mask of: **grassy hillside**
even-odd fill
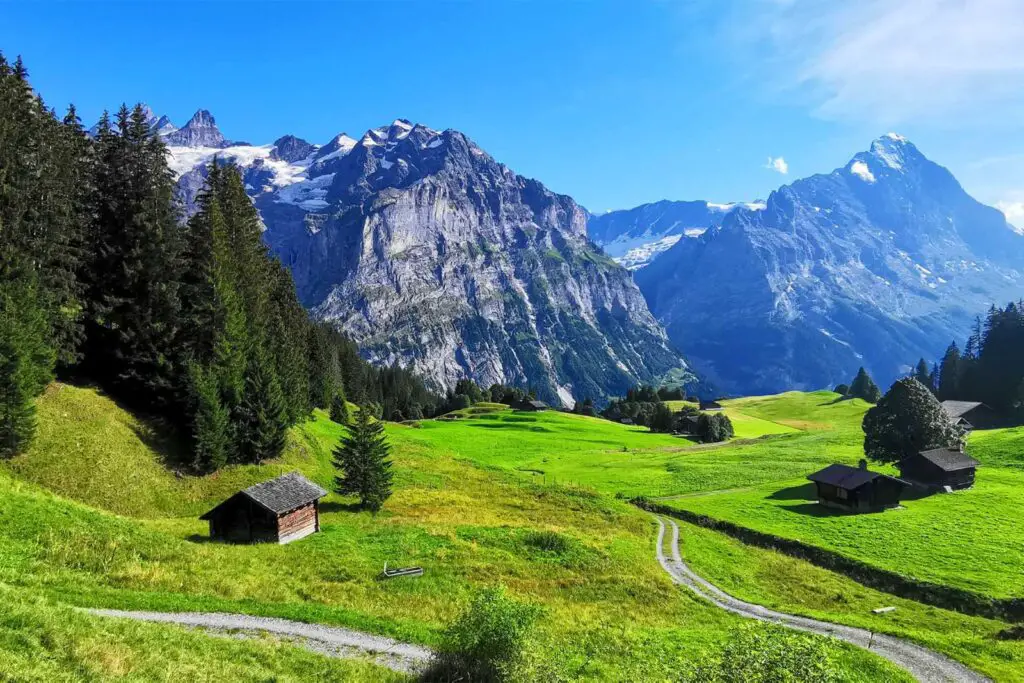
[[[974,489],[902,502],[902,509],[873,514],[852,515],[818,506],[813,483],[797,480],[765,485],[748,490],[668,500],[669,505],[758,530],[824,547],[919,580],[960,587],[995,597],[1024,597],[1024,528],[1020,524],[1020,512],[1024,497],[1024,475],[995,468],[981,468]]]
[[[243,612],[351,626],[430,645],[477,588],[502,582],[519,598],[543,606],[544,613],[530,654],[536,677],[649,680],[714,651],[741,620],[692,598],[672,584],[653,557],[651,519],[630,505],[588,490],[536,484],[524,475],[470,464],[453,449],[467,433],[490,432],[470,426],[475,420],[424,423],[421,427],[387,425],[395,450],[396,494],[377,518],[352,509],[350,500],[330,496],[323,505],[322,532],[292,545],[236,546],[206,542],[206,527],[194,514],[246,483],[295,467],[326,484],[330,478],[329,454],[342,429],[322,416],[296,430],[284,462],[249,468],[234,468],[210,478],[177,477],[161,469],[158,446],[132,418],[92,390],[57,386],[39,402],[48,435],[0,474],[0,581],[27,598],[87,606]],[[846,646],[832,645],[847,681],[905,680],[904,676],[878,658]],[[132,630],[123,636],[123,661],[141,672],[160,663],[159,637]],[[53,641],[94,642],[119,626],[90,620],[68,621],[67,631],[54,632]],[[43,676],[42,653],[0,641],[5,657],[28,659],[18,665]],[[376,577],[384,564],[424,566],[423,578],[383,582]],[[24,610],[56,629],[42,602]],[[587,425],[609,426],[628,439],[642,440],[648,435],[588,420]],[[60,451],[58,434],[77,435],[76,449]],[[84,502],[77,504],[43,489],[40,484]],[[96,666],[111,676],[119,665],[100,662]],[[88,477],[88,486],[77,486],[78,476]],[[425,433],[439,441],[424,445]],[[599,428],[595,442],[609,436]],[[255,669],[239,678],[258,678]],[[138,471],[128,480],[125,469]]]
[[[850,579],[781,553],[748,546],[727,536],[700,527],[681,523],[681,552],[696,571],[732,595],[782,611],[854,626],[912,639],[928,647],[948,654],[998,681],[1019,681],[1024,679],[1024,642],[1003,640],[997,635],[1008,626],[1003,622],[968,616],[903,599],[862,586]],[[872,609],[891,605],[897,610],[875,615]]]
[[[178,627],[93,617],[48,599],[0,585],[0,679],[7,681],[53,683],[64,681],[295,681],[333,680],[357,683],[371,683],[410,680],[385,668],[358,661],[329,659],[271,639],[248,641],[210,637]]]

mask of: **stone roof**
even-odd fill
[[[271,512],[279,514],[293,510],[313,502],[327,495],[327,491],[307,479],[296,471],[271,480],[248,487],[231,498],[203,515],[200,519],[208,519],[213,512],[234,498],[242,496],[250,499]]]
[[[948,400],[941,403],[942,408],[950,418],[956,420],[974,409],[984,405],[982,402],[961,401]]]
[[[841,464],[833,464],[807,477],[812,482],[828,484],[847,490],[854,490],[881,477],[891,478],[897,481],[902,481],[893,477],[865,469]]]
[[[960,451],[946,448],[938,448],[920,452],[919,456],[928,460],[945,471],[948,472],[974,468],[980,464],[977,460]]]

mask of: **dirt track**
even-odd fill
[[[659,526],[656,549],[657,558],[676,583],[684,585],[705,599],[721,608],[744,617],[775,623],[798,630],[834,637],[870,651],[909,671],[913,676],[924,683],[941,682],[983,683],[989,679],[938,653],[910,642],[889,636],[876,634],[863,629],[839,625],[773,611],[765,607],[736,599],[694,573],[682,559],[679,548],[679,527],[673,519],[656,516]],[[667,522],[671,527],[671,558],[666,558],[664,545]]]

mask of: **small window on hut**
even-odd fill
[[[848,492],[846,489],[836,488],[836,494],[838,499],[845,500],[848,498]]]

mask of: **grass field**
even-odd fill
[[[725,535],[683,522],[681,526],[681,549],[689,564],[700,574],[734,596],[782,611],[854,626],[912,639],[928,647],[948,654],[998,681],[1019,681],[1024,679],[1024,642],[1001,640],[996,636],[1008,626],[998,621],[968,616],[903,599],[862,586],[850,579],[781,553],[748,546]],[[897,610],[882,614],[873,614],[872,609],[891,605]]]
[[[699,601],[672,585],[653,557],[652,520],[614,495],[671,495],[679,506],[733,500],[741,523],[756,522],[757,492],[775,490],[832,461],[855,462],[860,456],[860,418],[867,406],[859,401],[839,401],[829,392],[736,400],[725,407],[744,436],[727,444],[710,446],[592,418],[553,412],[521,413],[493,405],[477,405],[445,420],[386,426],[395,454],[396,493],[376,519],[333,494],[323,504],[322,533],[287,546],[234,546],[207,542],[198,514],[242,487],[297,468],[328,488],[333,475],[329,453],[343,430],[322,415],[293,431],[287,452],[279,463],[227,469],[211,477],[177,477],[160,458],[174,451],[166,441],[93,390],[54,384],[40,401],[40,438],[29,453],[0,467],[0,584],[15,588],[21,599],[16,618],[51,630],[53,642],[112,640],[123,655],[116,666],[99,659],[102,676],[113,676],[119,666],[142,672],[162,661],[155,644],[175,627],[116,625],[77,614],[65,624],[61,605],[241,612],[344,625],[430,645],[477,588],[501,582],[521,599],[543,606],[544,614],[528,655],[533,679],[657,680],[718,648],[740,620]],[[698,569],[736,595],[791,611],[909,637],[947,653],[1001,680],[1014,680],[1024,658],[1021,644],[994,642],[1000,624],[898,600],[797,560],[739,544],[719,534],[685,526],[684,553]],[[842,665],[842,681],[901,681],[907,677],[873,656],[839,644],[830,646]],[[230,647],[289,650],[271,669],[238,669],[240,680],[304,678],[318,660],[273,643],[229,643]],[[0,656],[15,657],[25,671],[45,672],[45,646],[26,646],[4,634],[0,616]],[[998,587],[1013,572],[996,559],[988,572],[950,563],[946,569]],[[422,579],[383,582],[375,579],[383,563],[424,566]],[[915,525],[917,547],[903,551],[908,562],[928,562],[919,551],[937,542]],[[1013,438],[989,438],[983,449],[1011,463]],[[206,650],[209,670],[230,666],[219,643]],[[979,517],[967,535],[980,534],[988,512],[967,506],[956,513]],[[899,605],[899,611],[883,619],[869,613],[880,602]],[[1019,474],[1013,468],[991,469],[992,480]],[[557,535],[559,550],[549,551],[541,533]],[[363,664],[330,663],[356,667],[344,680],[360,680]]]
[[[322,533],[289,545],[232,546],[205,541],[206,527],[194,515],[244,485],[296,467],[323,484],[330,484],[329,454],[342,429],[322,416],[296,430],[284,461],[257,467],[231,468],[207,478],[176,477],[161,466],[157,438],[93,390],[57,385],[40,400],[41,439],[28,454],[4,466],[0,476],[0,582],[21,597],[8,618],[46,634],[29,643],[0,629],[0,651],[30,677],[46,678],[49,643],[67,643],[75,667],[102,641],[119,655],[98,652],[81,677],[115,677],[122,669],[142,678],[165,665],[174,673],[187,671],[176,660],[191,641],[163,651],[162,641],[179,631],[170,626],[123,625],[68,613],[60,604],[181,611],[196,610],[250,613],[349,626],[430,645],[477,588],[501,582],[519,598],[539,605],[545,610],[527,657],[535,679],[656,680],[717,649],[741,620],[703,603],[673,585],[654,559],[651,519],[626,503],[590,490],[538,484],[510,468],[480,467],[452,448],[470,434],[487,434],[480,443],[493,443],[498,433],[471,426],[489,415],[413,426],[387,425],[395,451],[396,493],[377,518],[351,508],[351,501],[331,496],[322,505]],[[242,680],[314,678],[312,666],[329,666],[277,644],[210,642],[194,665]],[[847,681],[906,680],[905,676],[875,656],[836,644],[830,645]],[[598,442],[619,436],[632,444],[651,444],[642,432],[584,419]],[[424,566],[423,578],[381,582],[376,577],[384,563]],[[359,680],[366,670],[363,664],[329,663],[331,674],[345,680]],[[260,669],[254,662],[263,647],[288,649],[289,656]],[[578,426],[580,417],[553,415],[547,420]],[[559,537],[558,549],[549,551],[542,532]],[[657,437],[674,448],[679,440]]]

